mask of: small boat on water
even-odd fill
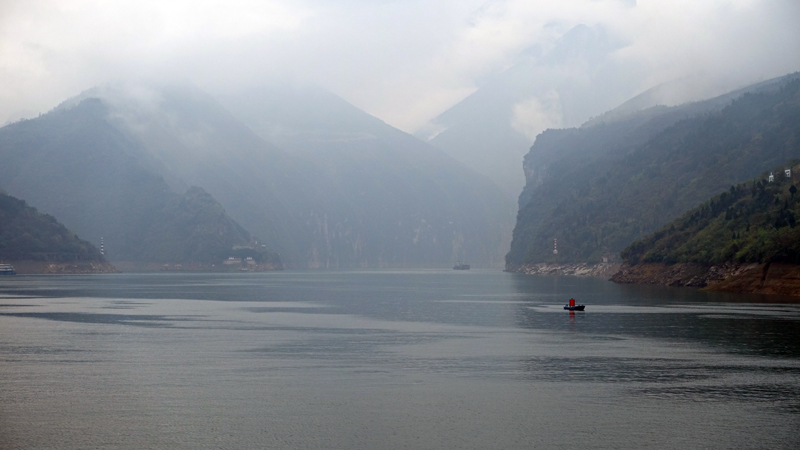
[[[453,270],[470,270],[470,265],[466,264],[462,264],[461,262],[458,262],[454,265]]]
[[[584,311],[585,307],[585,305],[577,305],[574,298],[569,299],[569,304],[564,306],[565,311],[566,310],[573,311]]]
[[[13,266],[9,264],[0,264],[0,275],[14,275],[17,273],[16,272]]]

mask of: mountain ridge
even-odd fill
[[[203,206],[219,212],[215,219],[227,224],[215,235],[224,237],[223,242],[246,245],[250,235],[231,220],[209,195],[191,189],[183,194],[176,194],[161,176],[148,169],[145,148],[104,120],[109,110],[100,99],[87,98],[68,107],[58,108],[38,118],[15,123],[0,129],[0,155],[4,162],[0,168],[0,186],[10,192],[28,199],[34,204],[62,219],[69,227],[97,242],[104,237],[107,256],[113,260],[137,260],[152,258],[158,262],[189,262],[184,258],[196,258],[206,263],[221,262],[225,249],[216,244],[209,247],[210,253],[193,251],[183,248],[184,237],[195,234],[190,226],[178,231],[171,227],[171,239],[154,239],[154,233],[164,227],[169,228],[170,220],[193,202],[201,201]],[[206,244],[217,241],[213,233],[206,235]],[[214,225],[193,223],[201,228]],[[206,245],[194,240],[195,245]]]
[[[511,250],[507,257],[507,270],[521,270],[525,264],[554,262],[553,239],[558,237],[560,262],[596,262],[604,258],[613,259],[622,248],[711,196],[783,160],[796,156],[800,152],[791,137],[796,133],[792,119],[800,107],[797,92],[800,81],[797,73],[774,80],[776,89],[757,89],[756,93],[743,94],[729,104],[712,99],[705,106],[714,106],[704,111],[703,103],[679,107],[651,109],[620,122],[580,129],[550,130],[540,135],[524,161],[529,183],[520,198],[521,205]],[[684,117],[687,108],[695,114]]]
[[[144,240],[151,225],[141,220],[158,216],[173,195],[197,185],[210,194],[236,222],[253,233],[289,267],[334,268],[363,267],[449,267],[454,260],[469,260],[476,266],[501,265],[504,236],[510,234],[513,208],[505,204],[497,188],[439,151],[359,111],[353,111],[354,126],[381,131],[379,138],[338,141],[329,147],[288,152],[265,141],[209,95],[191,86],[146,86],[115,84],[88,90],[39,118],[0,128],[0,150],[7,162],[0,170],[0,186],[29,196],[34,202],[57,209],[82,235],[106,236],[110,256],[121,246],[133,257],[133,242]],[[42,189],[33,180],[53,181],[60,189]],[[119,205],[138,204],[139,214]],[[34,146],[38,151],[24,153],[23,145]],[[103,225],[119,232],[100,232]],[[331,117],[331,111],[322,111],[324,121]],[[63,170],[71,164],[76,166],[73,171]],[[340,124],[330,123],[334,133]]]
[[[337,197],[345,200],[354,217],[366,225],[374,220],[367,217],[387,208],[386,200],[395,212],[392,218],[382,218],[384,231],[375,228],[371,233],[384,233],[394,228],[390,234],[415,243],[411,253],[401,257],[406,261],[422,256],[412,256],[421,239],[430,239],[428,246],[440,247],[444,239],[450,241],[452,250],[440,249],[439,261],[473,260],[476,265],[498,265],[509,240],[513,217],[513,205],[491,181],[476,173],[442,151],[362,111],[331,92],[315,86],[281,85],[256,87],[221,99],[222,103],[259,135],[274,142],[290,154],[316,166],[323,174],[332,189],[338,191]],[[405,250],[386,250],[382,254],[405,254]]]

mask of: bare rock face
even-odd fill
[[[600,277],[607,278],[619,270],[620,265],[613,263],[602,263],[592,264],[586,263],[564,264],[557,264],[540,263],[536,264],[531,264],[508,268],[505,271],[512,272],[522,273],[530,275],[556,275],[585,276]]]
[[[770,264],[751,265],[747,268],[709,285],[708,290],[731,292],[748,292],[764,294],[795,296],[800,296],[800,265],[772,263]]]
[[[680,286],[701,288],[708,291],[769,294],[777,295],[800,296],[800,265],[775,263],[759,264],[747,264],[727,263],[716,265],[706,265],[691,263],[683,263],[668,265],[661,263],[648,263],[637,265],[624,265],[611,277],[611,281],[624,284],[652,284],[668,286]]]
[[[699,264],[682,264],[666,265],[662,263],[644,263],[646,264],[634,265],[624,264],[617,273],[613,274],[611,281],[622,284],[653,284],[669,286],[682,286],[705,287],[707,284],[706,277],[709,267]]]

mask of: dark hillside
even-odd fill
[[[744,94],[724,108],[681,119],[677,115],[688,113],[679,107],[667,109],[650,119],[637,116],[641,124],[626,129],[624,121],[577,130],[549,131],[542,134],[529,155],[530,159],[552,157],[551,162],[542,164],[540,182],[531,177],[525,195],[528,200],[520,210],[511,250],[507,257],[507,268],[513,270],[526,264],[554,261],[553,239],[558,237],[560,262],[594,262],[605,256],[612,257],[631,242],[651,232],[712,196],[777,164],[800,155],[800,80],[795,75],[779,80],[766,90],[762,84],[757,92]],[[656,122],[678,121],[666,128]]]
[[[18,122],[0,129],[0,187],[27,200],[59,217],[71,229],[78,230],[82,236],[96,243],[103,237],[108,258],[115,261],[187,262],[191,261],[220,262],[226,246],[229,251],[233,244],[248,244],[249,234],[227,217],[219,204],[206,194],[193,189],[183,195],[176,194],[160,175],[151,170],[153,159],[138,142],[126,136],[105,120],[108,110],[106,105],[98,99],[87,99],[69,108],[60,108],[35,119]]]
[[[0,192],[0,260],[6,261],[27,260],[36,260],[62,262],[69,261],[94,261],[101,262],[105,260],[99,250],[89,242],[80,239],[50,215],[39,213],[36,209],[29,206],[24,201]]]
[[[716,196],[663,227],[658,231],[643,239],[635,242],[622,251],[622,256],[627,264],[652,263],[700,263],[709,265],[727,263],[768,263],[775,262],[800,264],[800,196],[797,192],[799,161],[795,160],[773,169],[774,181],[770,182],[767,173],[746,182],[731,187],[728,191]],[[791,179],[785,176],[784,169],[790,169]]]

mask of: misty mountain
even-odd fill
[[[113,260],[164,262],[218,262],[227,255],[233,245],[248,245],[250,234],[228,216],[218,202],[200,188],[191,188],[183,194],[176,193],[160,174],[150,168],[155,163],[143,145],[115,128],[108,119],[110,107],[97,98],[88,98],[69,106],[65,105],[35,119],[20,121],[0,129],[0,187],[15,195],[26,198],[38,207],[58,217],[71,229],[97,243],[103,236],[107,256]]]
[[[632,241],[648,234],[714,195],[781,162],[800,155],[797,142],[800,106],[800,76],[794,74],[739,91],[735,100],[729,96],[673,107],[656,107],[635,113],[623,119],[579,128],[547,131],[541,134],[526,157],[524,165],[528,183],[520,199],[521,205],[511,249],[506,259],[508,269],[514,269],[530,263],[556,261],[552,251],[554,238],[558,238],[560,262],[598,261],[603,256],[613,256]]]
[[[621,102],[617,92],[629,91],[634,84],[609,56],[622,45],[607,34],[603,28],[579,25],[565,33],[550,50],[544,52],[538,47],[532,48],[522,54],[516,64],[488,80],[472,94],[437,117],[426,127],[417,134],[480,173],[488,176],[512,196],[516,197],[523,188],[525,181],[519,164],[538,134],[547,128],[575,126]],[[620,89],[596,89],[601,84],[620,87]]]
[[[523,171],[526,177],[526,185],[518,199],[520,210],[527,204],[538,187],[558,174],[595,164],[599,161],[632,152],[665,129],[682,120],[721,110],[743,94],[773,91],[797,75],[789,75],[751,85],[707,100],[687,103],[672,108],[659,104],[647,108],[643,106],[663,97],[659,92],[661,87],[655,88],[637,96],[615,108],[587,121],[578,128],[560,129],[549,129],[542,133],[523,160]]]
[[[580,128],[586,128],[601,124],[609,124],[636,116],[652,117],[662,115],[665,111],[669,115],[678,112],[687,117],[725,107],[737,98],[748,92],[752,93],[775,89],[776,83],[781,83],[784,77],[780,77],[752,84],[732,90],[724,88],[725,84],[717,83],[713,86],[708,86],[709,81],[695,77],[675,80],[657,85],[623,103],[619,106],[590,119],[582,124]],[[680,108],[668,109],[664,106],[680,106]],[[717,92],[717,95],[708,95],[709,92]]]
[[[320,226],[336,231],[341,236],[333,240],[325,236],[326,246],[342,244],[334,253],[337,259],[352,258],[347,264],[370,265],[430,263],[460,260],[471,260],[477,265],[497,265],[499,256],[508,245],[515,207],[491,181],[475,173],[444,153],[364,112],[329,91],[313,86],[272,85],[262,86],[222,98],[226,107],[264,139],[274,143],[299,160],[316,168],[320,191],[316,196],[327,200],[314,208],[323,210],[314,213],[317,218],[324,217],[324,222],[312,225],[321,232]],[[319,246],[314,252],[321,255],[325,247]],[[325,265],[340,264],[329,260]]]
[[[290,264],[297,260],[298,250],[313,239],[301,224],[307,218],[303,215],[306,208],[297,206],[314,197],[314,185],[319,178],[313,167],[296,160],[258,137],[246,126],[237,120],[212,97],[193,87],[177,85],[158,86],[118,83],[90,89],[60,105],[59,109],[71,108],[73,104],[89,99],[100,99],[109,110],[104,119],[107,124],[140,147],[138,163],[159,176],[177,193],[191,186],[200,186],[221,203],[229,214],[281,256]]]
[[[99,249],[87,241],[80,239],[60,223],[52,216],[38,212],[35,208],[29,207],[25,201],[0,192],[0,260],[8,261],[25,260],[70,261],[106,261]]]
[[[496,187],[437,150],[351,107],[352,115],[380,125],[400,138],[345,140],[337,147],[316,154],[287,152],[265,141],[208,95],[192,87],[115,84],[92,89],[67,101],[41,119],[19,122],[30,129],[30,139],[53,141],[48,123],[60,117],[76,129],[52,143],[51,172],[67,189],[55,189],[41,171],[23,180],[35,180],[43,189],[30,199],[40,205],[57,203],[58,196],[67,197],[76,230],[86,230],[98,236],[100,222],[119,232],[104,234],[110,252],[113,243],[126,248],[133,242],[167,233],[168,226],[151,227],[153,217],[170,217],[160,212],[174,204],[168,193],[185,191],[189,186],[199,186],[215,198],[236,221],[256,235],[288,265],[296,267],[357,267],[447,265],[458,259],[481,265],[499,264],[503,250],[503,232],[511,228],[510,209]],[[31,155],[20,154],[12,168],[36,166]],[[332,121],[326,133],[349,133],[349,128]],[[81,169],[77,173],[58,169],[71,163]],[[127,253],[139,259],[154,258],[158,255]],[[91,220],[75,212],[83,209],[91,210]],[[31,143],[19,142],[15,145],[20,153]],[[130,210],[129,204],[139,204],[140,210]],[[92,188],[75,191],[84,183]],[[311,109],[331,114],[320,106]],[[31,181],[24,188],[36,190]],[[23,178],[15,177],[12,187]]]

